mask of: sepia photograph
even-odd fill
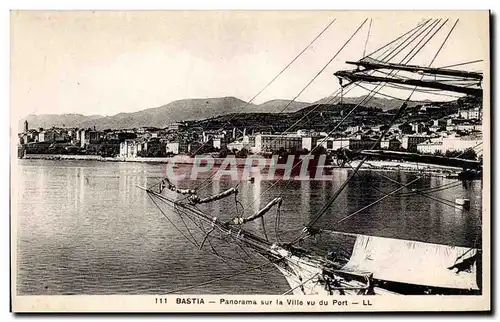
[[[490,307],[490,11],[256,11],[247,10],[175,11],[82,11],[14,10],[10,12],[11,294],[13,312],[230,312],[487,311]]]

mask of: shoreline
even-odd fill
[[[123,157],[104,157],[97,155],[72,155],[50,154],[28,154],[20,159],[35,160],[57,160],[80,161],[118,162],[158,163],[168,163],[171,159],[175,158],[176,164],[189,165],[193,165],[196,158],[188,156],[164,157],[154,158],[156,157],[131,157],[127,158]],[[432,165],[412,162],[382,161],[368,161],[359,170],[366,171],[374,170],[381,171],[416,173],[420,173],[443,177],[459,173],[461,169],[453,167]],[[244,166],[246,162],[246,158],[235,158],[237,167]],[[221,165],[225,158],[214,158],[214,165]],[[349,166],[340,167],[336,166],[327,166],[324,168],[351,169]],[[358,161],[353,161],[351,164],[352,167],[356,167]]]

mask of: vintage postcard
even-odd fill
[[[273,312],[490,311],[491,288],[490,279],[490,12],[482,11],[29,11],[11,11],[10,74],[11,150],[11,295],[13,312]]]

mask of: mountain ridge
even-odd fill
[[[227,114],[242,113],[293,113],[312,105],[332,101],[329,96],[312,103],[296,101],[291,102],[286,99],[273,99],[260,104],[249,103],[236,97],[228,96],[226,97],[183,99],[174,101],[164,105],[129,113],[120,113],[111,116],[93,115],[88,116],[76,113],[66,114],[53,114],[29,115],[18,122],[21,130],[25,120],[27,120],[30,128],[70,127],[87,128],[95,127],[100,130],[109,129],[127,129],[148,126],[163,128],[174,122],[203,120]],[[373,97],[365,106],[381,108],[385,111],[399,107],[402,100]],[[356,104],[363,100],[364,96],[358,97],[343,97],[343,104]],[[418,104],[413,101],[413,105]]]

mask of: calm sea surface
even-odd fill
[[[165,165],[117,162],[28,160],[19,160],[12,170],[17,177],[17,223],[17,294],[163,294],[174,291],[189,294],[201,293],[234,294],[281,294],[289,290],[289,286],[277,270],[268,268],[252,271],[205,285],[200,284],[252,267],[263,262],[245,249],[231,246],[223,241],[214,240],[200,250],[184,238],[183,234],[190,237],[181,218],[170,207],[162,207],[163,212],[172,222],[165,218],[145,192],[136,187],[156,183],[165,171]],[[423,177],[410,186],[415,189],[433,189],[428,193],[433,199],[404,190],[339,223],[345,217],[401,186],[372,172],[361,172],[347,187],[317,225],[324,229],[461,246],[472,246],[481,240],[481,181],[476,181],[467,187],[457,181],[434,177]],[[281,196],[284,200],[279,228],[283,239],[291,240],[299,229],[316,214],[349,174],[344,168],[333,171],[333,181],[281,181],[268,191],[266,190],[277,181],[259,180],[240,183],[238,196],[248,215],[262,207],[275,197]],[[219,202],[199,207],[211,215],[226,219],[232,218],[240,208],[232,197]],[[179,182],[184,187],[195,187],[204,182],[200,195],[207,196],[224,190],[236,184],[228,180],[209,182],[202,180]],[[318,249],[327,251],[335,241],[335,236],[324,232],[316,241],[309,241]],[[443,203],[443,199],[452,201],[457,198],[471,199],[471,209],[467,211],[458,210]],[[270,240],[274,239],[275,209],[266,216],[265,230]],[[402,183],[407,183],[416,178],[414,174],[383,173]],[[262,222],[250,222],[246,228],[262,235]],[[193,237],[199,242],[205,235],[199,230],[192,230]],[[222,258],[216,256],[210,251],[212,246]],[[186,222],[187,227],[194,227],[191,222]],[[173,228],[172,223],[184,233]]]

